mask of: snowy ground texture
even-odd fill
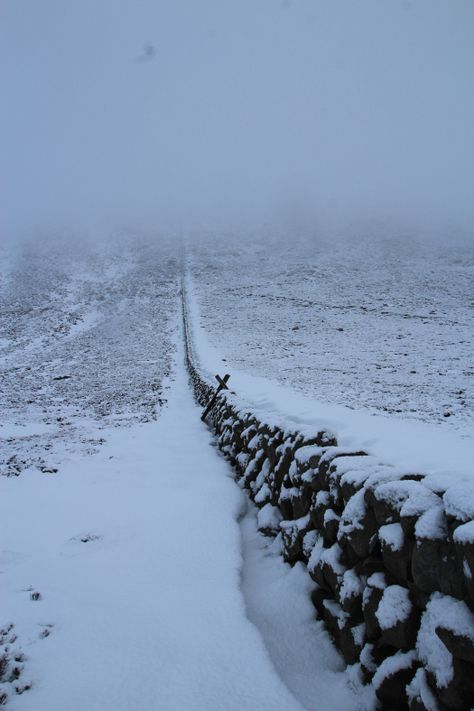
[[[237,481],[259,508],[258,527],[267,536],[276,536],[275,545],[290,564],[304,562],[316,586],[311,598],[349,664],[359,663],[364,680],[371,681],[384,708],[406,708],[439,711],[440,706],[468,711],[474,703],[473,668],[474,654],[473,576],[474,526],[473,438],[455,430],[447,431],[441,423],[418,422],[331,405],[298,394],[268,379],[241,372],[208,341],[199,307],[199,289],[188,275],[185,280],[185,298],[190,368],[196,391],[204,405],[212,391],[212,372],[228,370],[234,392],[223,394],[210,417],[217,434],[219,446],[235,467]]]
[[[371,711],[375,704],[372,686],[362,688],[355,669],[346,670],[310,603],[311,581],[302,563],[290,568],[280,559],[277,548],[257,532],[255,509],[234,484],[228,464],[219,457],[194,405],[184,369],[179,319],[179,254],[172,241],[124,237],[95,243],[50,242],[3,247],[1,263],[2,406],[0,495],[2,502],[0,571],[4,592],[0,623],[0,698],[9,708],[27,711],[171,709],[333,709]],[[314,254],[307,243],[257,245],[204,242],[187,250],[189,306],[200,363],[211,373],[230,371],[232,387],[263,421],[313,433],[322,428],[335,432],[342,447],[363,448],[384,464],[423,473],[433,491],[450,490],[445,497],[449,515],[467,523],[457,529],[459,544],[472,545],[472,497],[465,496],[473,473],[472,400],[472,253],[464,246],[442,252],[417,246],[390,249],[365,242],[357,249],[335,242]],[[386,525],[383,538],[389,546],[397,545],[396,532]],[[437,620],[439,603],[434,599],[430,615]],[[413,685],[413,695],[421,694],[422,678]],[[431,639],[433,626],[428,615],[425,627]],[[438,657],[426,663],[438,669]]]
[[[373,710],[375,696],[345,669],[321,623],[316,621],[308,595],[310,580],[302,567],[289,568],[256,531],[255,511],[233,481],[228,464],[218,455],[191,394],[184,366],[178,314],[176,253],[161,241],[121,241],[64,249],[59,244],[4,251],[2,295],[6,318],[2,320],[5,370],[2,391],[4,411],[2,452],[5,477],[1,475],[0,570],[2,594],[0,625],[0,699],[9,709],[23,711],[133,711],[295,709]]]
[[[241,588],[241,540],[237,519],[245,511],[245,498],[230,477],[226,463],[217,456],[207,429],[200,421],[181,362],[170,396],[170,403],[158,421],[129,428],[125,439],[119,430],[108,432],[108,441],[96,455],[70,462],[59,477],[45,477],[31,471],[18,478],[2,479],[2,498],[7,515],[2,536],[2,579],[5,593],[1,607],[14,623],[7,648],[21,662],[10,665],[21,672],[19,678],[2,685],[9,695],[8,708],[26,711],[124,710],[253,709],[296,711],[304,708],[280,680],[257,628],[248,620]],[[272,602],[278,612],[290,590],[294,606],[280,622],[290,654],[299,659],[299,632],[312,617],[303,582],[298,586],[297,572],[284,574],[282,562],[255,548],[243,571],[245,586],[251,592],[256,583],[272,597],[272,581],[279,580],[279,597]],[[327,700],[334,697],[339,709],[353,710],[356,697],[326,634],[314,624],[316,635],[307,630],[305,652],[320,671]],[[247,522],[247,545],[255,547],[254,525]],[[314,675],[302,683],[300,693],[316,686]],[[267,568],[267,576],[260,568],[262,562]],[[14,509],[20,497],[23,506]]]
[[[200,307],[201,322],[210,340],[230,365],[249,374],[268,377],[323,402],[440,424],[447,430],[471,431],[474,424],[474,245],[456,243],[447,237],[443,243],[403,237],[383,240],[364,237],[347,240],[338,239],[278,238],[269,233],[266,239],[215,238],[188,244],[193,280]]]
[[[169,374],[173,345],[170,321],[176,312],[177,274],[176,248],[171,244],[131,237],[75,243],[73,239],[4,245],[0,256],[0,356],[1,360],[0,401],[2,406],[0,474],[15,475],[31,466],[48,472],[60,469],[69,451],[94,451],[103,441],[102,427],[154,419],[166,396],[162,391],[163,377]]]

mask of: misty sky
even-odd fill
[[[473,229],[474,215],[474,0],[39,0],[0,0],[0,234],[5,235],[107,221],[115,226],[144,224],[154,229],[225,226],[295,218],[340,224],[375,219],[429,227],[446,226]]]

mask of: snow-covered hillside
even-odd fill
[[[164,246],[143,242],[132,255],[125,245],[81,251],[69,262],[65,253],[35,251],[11,262],[4,293],[24,304],[33,285],[41,308],[23,308],[17,321],[9,321],[14,338],[7,363],[15,368],[5,402],[10,419],[4,426],[4,442],[16,455],[4,472],[20,476],[0,476],[1,520],[0,702],[13,711],[68,711],[189,710],[312,709],[315,698],[342,711],[373,711],[374,693],[345,668],[321,621],[316,620],[309,596],[310,580],[302,567],[290,569],[256,531],[255,512],[233,481],[230,466],[216,454],[214,442],[193,400],[184,364],[176,285],[176,262]],[[36,372],[41,388],[29,391]],[[32,367],[31,381],[19,379]]]
[[[162,240],[129,237],[115,239],[48,241],[4,245],[1,254],[1,284],[0,356],[2,360],[0,400],[2,405],[0,474],[17,474],[31,466],[45,470],[60,469],[66,453],[73,450],[94,451],[102,440],[101,427],[154,419],[166,397],[162,390],[164,377],[169,374],[173,344],[172,333],[177,305],[177,265],[175,245]]]
[[[411,706],[409,711],[474,710],[474,42],[474,0],[198,0],[0,0],[0,707],[12,711],[377,711]],[[214,399],[215,375],[230,375],[230,390]],[[206,424],[200,418],[213,397]]]
[[[446,239],[441,242],[418,240],[412,237],[385,239],[354,236],[350,239],[304,239],[288,233],[282,238],[272,237],[271,232],[262,239],[261,233],[250,239],[210,237],[207,242],[191,243],[193,283],[200,307],[201,322],[211,344],[217,347],[228,364],[251,375],[264,376],[324,402],[442,425],[446,430],[471,431],[474,423],[474,245]]]
[[[311,581],[301,562],[291,569],[279,558],[280,541],[266,542],[257,531],[255,508],[242,497],[193,404],[184,368],[180,319],[180,253],[177,241],[135,237],[94,242],[33,244],[4,248],[2,264],[2,355],[5,365],[2,383],[2,472],[0,494],[3,503],[0,566],[4,585],[0,645],[4,661],[0,690],[12,711],[48,711],[88,707],[99,711],[153,707],[157,696],[167,709],[299,708],[373,711],[374,686],[362,686],[357,667],[345,669],[310,601]],[[233,244],[200,240],[187,245],[185,282],[196,354],[204,370],[232,372],[231,382],[245,406],[310,435],[322,428],[334,431],[342,448],[363,448],[383,463],[426,474],[428,486],[452,484],[463,506],[464,480],[471,478],[472,437],[468,437],[472,307],[468,299],[472,264],[469,250],[427,253],[413,246],[409,255],[365,242],[358,251],[342,244],[324,245],[313,257],[308,243]],[[384,364],[392,377],[368,400],[373,370]],[[409,373],[405,358],[425,365]],[[450,400],[453,388],[464,391],[464,397]],[[439,339],[446,347],[436,350],[429,339]],[[450,406],[450,418],[435,410]]]

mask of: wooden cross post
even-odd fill
[[[219,375],[215,375],[216,380],[218,381],[219,385],[215,393],[208,404],[201,417],[201,420],[204,421],[214,405],[220,392],[224,389],[228,390],[227,383],[230,378],[230,374],[225,374],[222,379]]]

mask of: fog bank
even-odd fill
[[[383,225],[411,225],[417,229],[472,230],[474,223],[474,5],[471,0],[325,0],[120,0],[0,0],[0,81],[2,101],[0,119],[0,236],[97,224],[183,230],[267,223],[350,225],[368,221]]]

